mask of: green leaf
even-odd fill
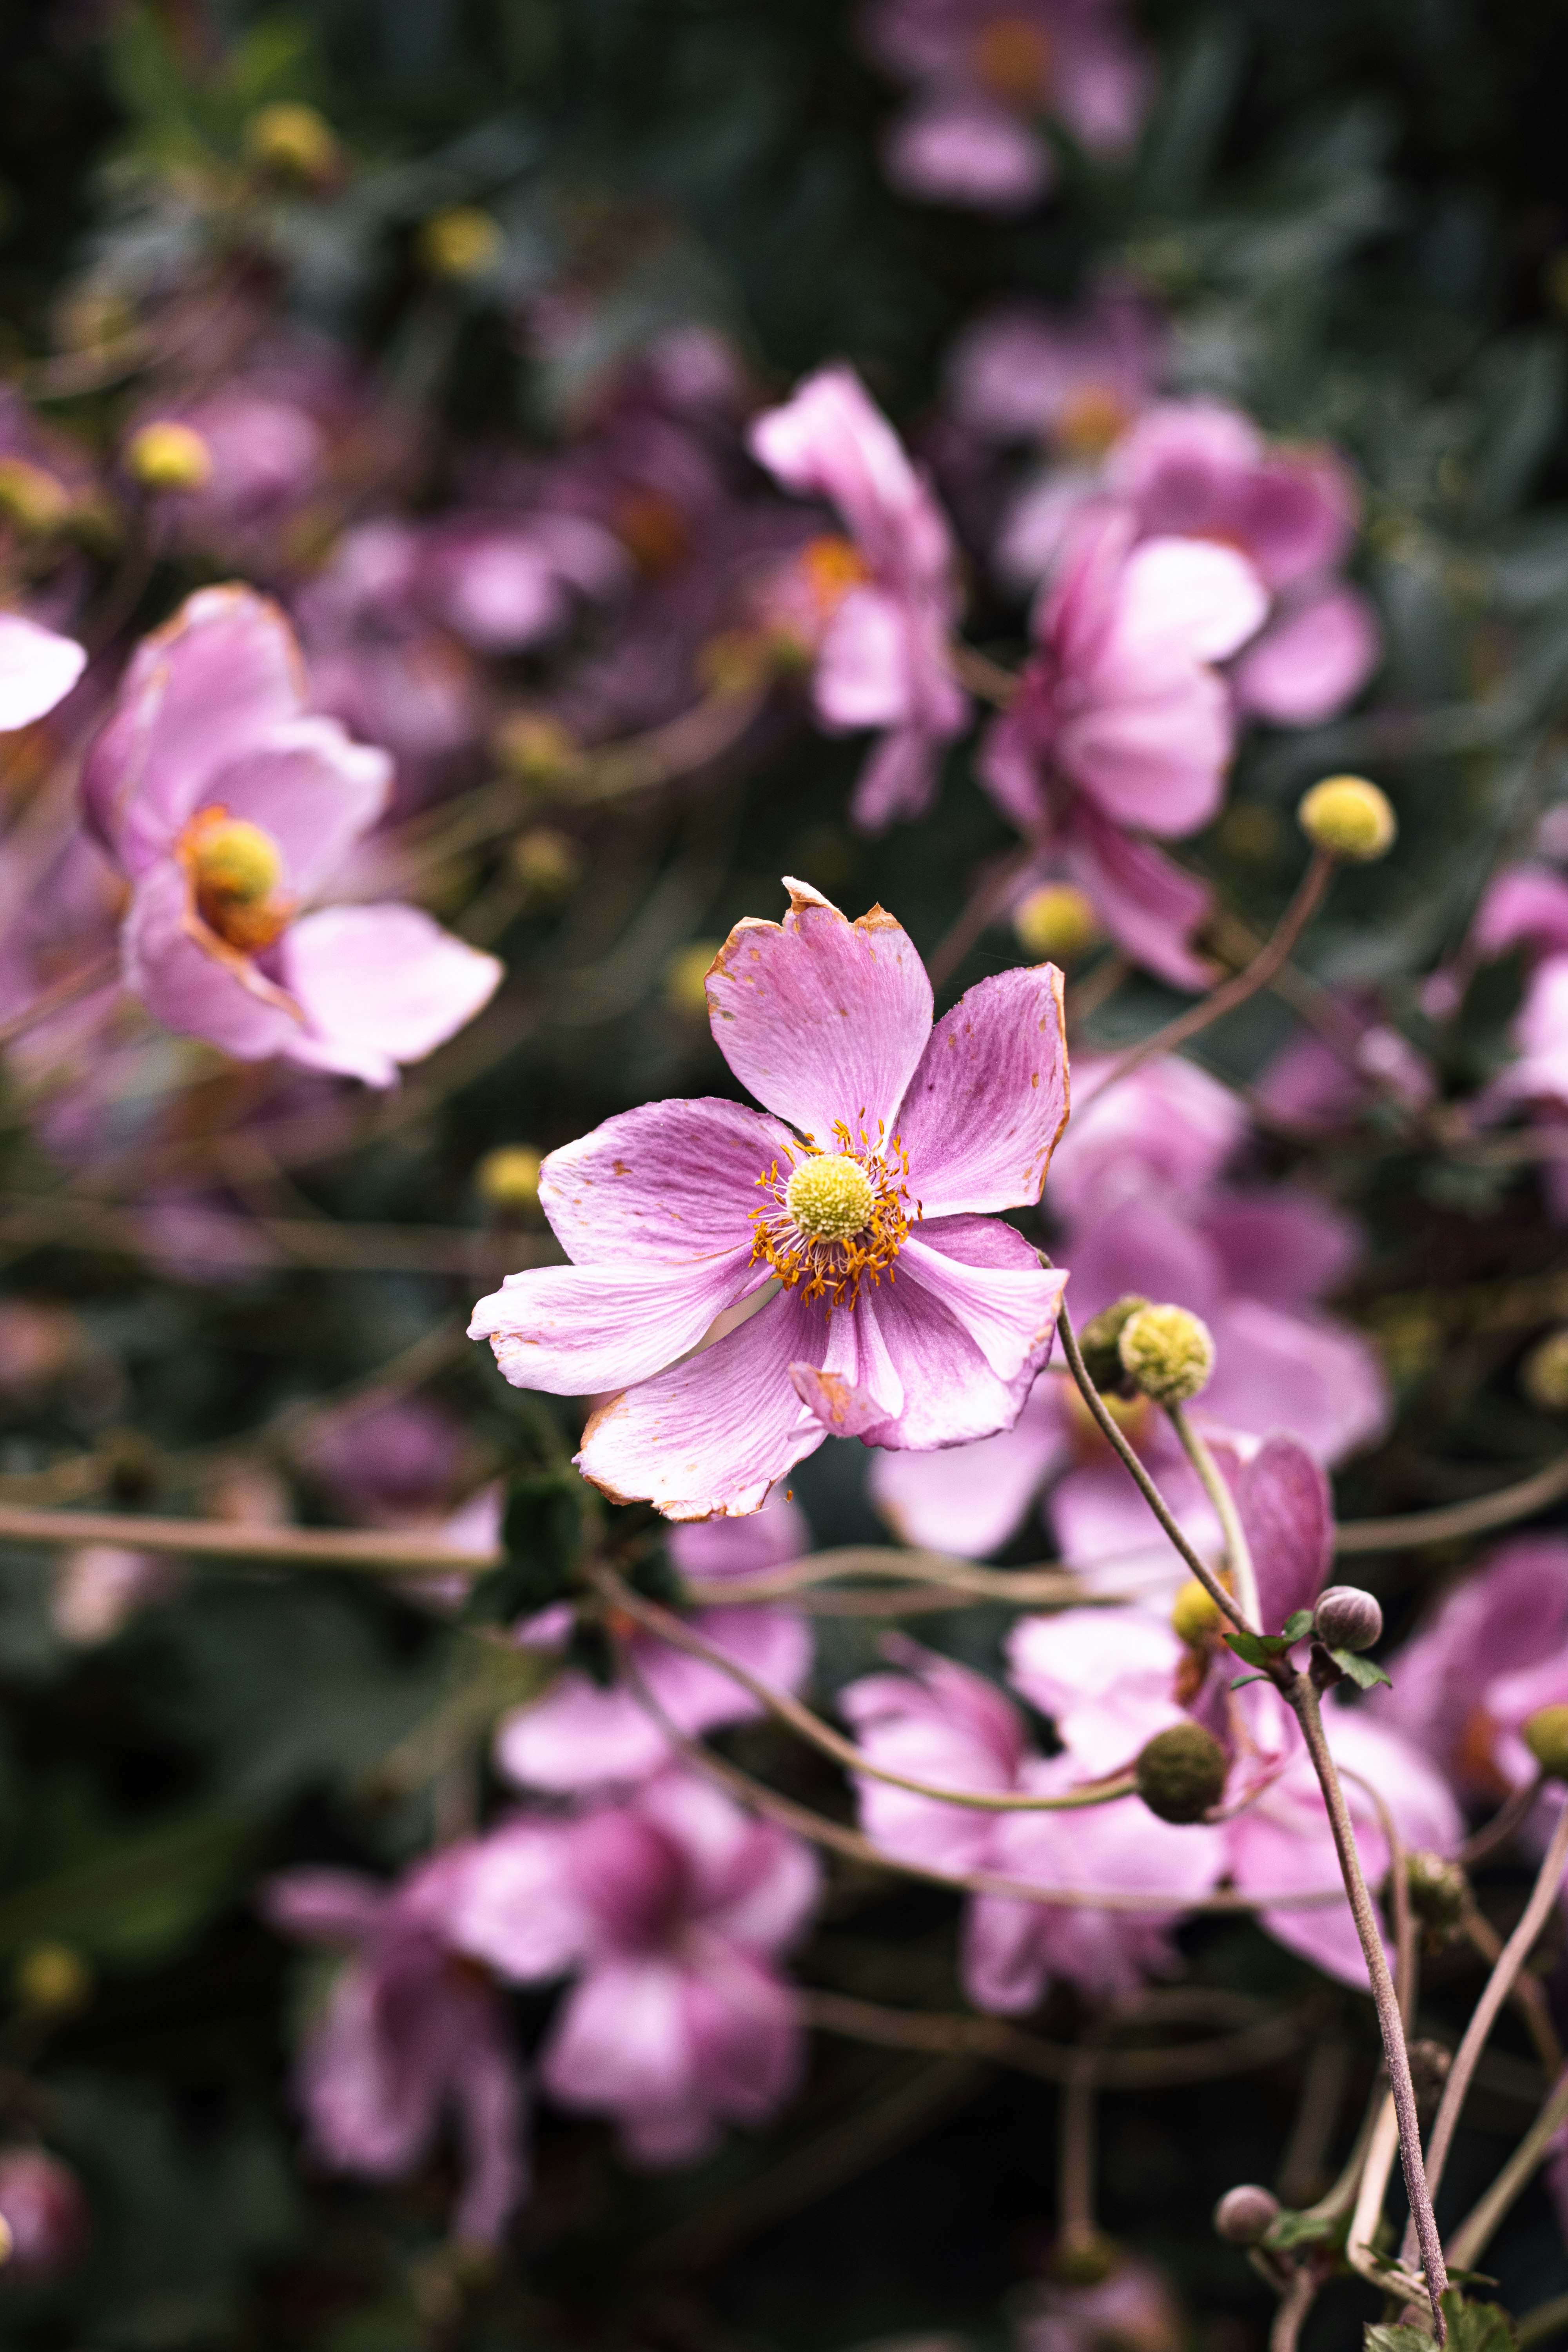
[[[1292,1613],[1282,1629],[1282,1637],[1288,1641],[1292,1642],[1304,1638],[1313,1623],[1312,1611],[1302,1609]]]
[[[1383,1668],[1365,1656],[1342,1648],[1329,1650],[1329,1654],[1341,1672],[1364,1690],[1379,1685],[1392,1687],[1391,1679]]]
[[[1269,2247],[1283,2251],[1303,2246],[1331,2243],[1342,2238],[1348,2227],[1348,2216],[1324,2218],[1311,2213],[1287,2210],[1280,2213],[1268,2231],[1267,2242]]]
[[[1239,1631],[1227,1631],[1223,1638],[1237,1654],[1254,1665],[1264,1667],[1289,1649],[1295,1637],[1285,1634],[1263,1636]]]
[[[510,1484],[502,1524],[502,1545],[506,1556],[500,1566],[475,1580],[464,1613],[470,1622],[500,1622],[549,1607],[575,1591],[584,1544],[584,1483],[568,1466],[520,1473]]]
[[[1451,2288],[1442,2296],[1442,2306],[1448,2326],[1447,2352],[1515,2352],[1517,2339],[1509,2315],[1494,2303],[1468,2303],[1458,2290]],[[1433,2352],[1433,2338],[1426,2331],[1406,2323],[1394,2326],[1367,2326],[1363,2340],[1363,2352]]]

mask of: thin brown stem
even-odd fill
[[[1551,2008],[1543,1986],[1527,1969],[1520,1972],[1511,1989],[1510,1999],[1519,2012],[1549,2078],[1554,2078],[1564,2063],[1564,2053],[1551,2014]],[[1465,1934],[1489,1968],[1494,1967],[1501,1955],[1504,1940],[1472,1902],[1462,1922]]]
[[[279,1568],[320,1568],[397,1575],[452,1572],[477,1574],[500,1564],[500,1551],[458,1550],[438,1538],[402,1532],[243,1526],[226,1521],[157,1517],[150,1515],[46,1510],[16,1504],[0,1504],[0,1543],[61,1545],[105,1544],[142,1551]]]
[[[790,1598],[814,1587],[843,1578],[861,1577],[931,1585],[943,1593],[1026,1606],[1078,1606],[1096,1599],[1077,1578],[1052,1567],[988,1570],[959,1557],[920,1549],[907,1550],[892,1547],[845,1546],[818,1552],[755,1576],[709,1580],[683,1578],[682,1590],[695,1602],[710,1605],[732,1605]]]
[[[1322,901],[1334,870],[1334,861],[1321,851],[1315,851],[1303,878],[1271,936],[1249,963],[1198,1003],[1123,1053],[1094,1091],[1095,1100],[1152,1057],[1169,1053],[1269,985],[1289,961],[1294,948]]]
[[[1490,2238],[1549,2150],[1552,2141],[1568,2120],[1568,2078],[1559,2082],[1535,2120],[1482,2198],[1455,2234],[1452,2247],[1456,2269],[1473,2267],[1484,2252]]]
[[[955,640],[950,649],[953,671],[960,683],[978,698],[1005,709],[1013,699],[1020,681],[1018,676],[977,649]]]
[[[1406,2033],[1411,2030],[1415,2011],[1417,1979],[1417,1948],[1415,1919],[1411,1900],[1406,1851],[1391,1810],[1375,1784],[1360,1773],[1342,1766],[1341,1776],[1359,1787],[1372,1803],[1389,1853],[1389,1876],[1396,1958],[1395,1980],[1400,2015]]]
[[[1321,1790],[1347,1896],[1366,1964],[1385,2056],[1415,2235],[1420,2248],[1434,2326],[1440,2343],[1446,2339],[1446,2325],[1440,2300],[1448,2282],[1423,2160],[1416,2105],[1398,2000],[1384,1951],[1381,1927],[1363,1872],[1353,1828],[1338,1771],[1324,1732],[1318,1692],[1307,1675],[1292,1675],[1283,1693],[1300,1724]]]
[[[932,987],[940,989],[952,975],[991,922],[1005,907],[1014,887],[1037,853],[1037,844],[1027,842],[982,880],[926,962]]]
[[[1545,1782],[1545,1775],[1540,1772],[1532,1779],[1514,1790],[1493,1818],[1461,1844],[1455,1858],[1467,1870],[1509,1843],[1532,1810]]]
[[[1094,2214],[1094,2195],[1098,2051],[1089,2047],[1077,2052],[1063,2089],[1058,2123],[1058,2222],[1060,2240],[1068,2248],[1092,2243],[1097,2234]]]
[[[1526,1480],[1468,1502],[1397,1517],[1342,1523],[1335,1531],[1335,1549],[1343,1555],[1384,1551],[1442,1542],[1491,1530],[1533,1514],[1568,1493],[1568,1459],[1567,1455]]]
[[[1302,2325],[1310,2313],[1320,2288],[1321,2282],[1315,2271],[1310,2266],[1303,2266],[1298,2272],[1278,2307],[1269,2336],[1269,2352],[1295,2352]]]
[[[1283,2204],[1296,2210],[1304,2206],[1326,2176],[1328,2153],[1343,2101],[1350,2073],[1351,2047],[1342,2034],[1319,2035],[1309,2045],[1299,2106],[1278,2174],[1278,2191]]]

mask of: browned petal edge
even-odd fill
[[[1061,1119],[1044,1152],[1039,1170],[1039,1189],[1036,1200],[1043,1190],[1052,1158],[1070,1118],[1070,1065],[1065,1024],[1065,979],[1060,968],[1049,962],[1034,968],[1046,973],[1055,1007],[1063,1088],[1064,1105]]]

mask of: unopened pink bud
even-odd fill
[[[1383,1612],[1374,1596],[1362,1589],[1346,1586],[1333,1586],[1322,1592],[1314,1610],[1313,1629],[1317,1638],[1330,1649],[1344,1649],[1357,1654],[1371,1648],[1383,1634]]]
[[[1217,2234],[1228,2243],[1250,2247],[1261,2243],[1281,2210],[1279,2200],[1265,2187],[1256,2184],[1241,2184],[1229,2190],[1217,2201],[1212,2223]]]

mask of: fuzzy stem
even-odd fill
[[[1229,1568],[1241,1612],[1253,1630],[1263,1630],[1256,1571],[1234,1494],[1201,1433],[1192,1423],[1183,1404],[1167,1406],[1167,1415],[1220,1520]]]

